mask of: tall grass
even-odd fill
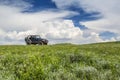
[[[120,80],[120,44],[119,42],[116,42],[112,43],[93,44],[85,45],[79,45],[65,44],[61,44],[45,46],[33,46],[35,45],[29,46],[17,46],[13,45],[4,46],[0,46],[0,80]]]

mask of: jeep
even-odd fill
[[[31,45],[32,44],[37,45],[35,44],[42,45],[47,45],[48,44],[48,40],[46,39],[41,38],[40,35],[27,35],[29,36],[25,37],[25,41],[27,45]]]

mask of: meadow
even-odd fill
[[[106,43],[86,44],[82,45],[66,44],[59,44],[42,46],[36,45],[1,45],[0,48],[0,80],[120,80],[120,42],[108,42],[110,43]]]

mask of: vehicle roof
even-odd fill
[[[30,36],[41,36],[39,35],[27,35]]]

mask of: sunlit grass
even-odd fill
[[[0,46],[0,80],[120,80],[120,43],[118,42],[112,42],[110,43],[93,44],[85,45],[78,45],[66,44],[62,44],[43,46],[38,46],[33,45],[29,46],[21,45],[16,45]]]

